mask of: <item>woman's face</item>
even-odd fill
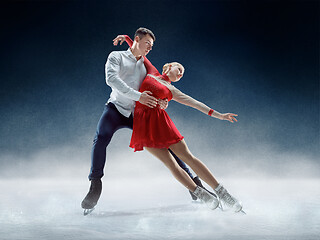
[[[180,80],[183,77],[184,71],[183,67],[179,65],[175,64],[176,65],[172,65],[168,73],[167,74],[167,75],[172,82],[176,82]]]

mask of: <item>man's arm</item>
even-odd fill
[[[120,66],[120,62],[121,62],[119,53],[115,52],[112,52],[108,57],[108,59],[105,66],[106,78],[106,83],[111,87],[118,90],[121,93],[127,97],[135,101],[139,101],[141,94],[141,93],[128,86],[119,76]]]
[[[140,103],[145,105],[151,108],[156,107],[157,103],[157,99],[153,97],[151,92],[147,91],[145,91],[141,93],[128,86],[119,76],[120,66],[120,57],[119,53],[115,52],[111,52],[109,56],[105,67],[106,77],[106,83],[111,87],[118,90],[121,93],[127,97],[135,101],[139,101]]]

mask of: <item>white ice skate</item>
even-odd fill
[[[219,198],[220,202],[220,206],[223,211],[227,211],[230,210],[236,212],[236,213],[241,212],[245,214],[245,213],[242,209],[242,204],[235,198],[220,184],[219,185],[215,190]]]
[[[193,194],[197,197],[209,207],[210,209],[215,210],[219,205],[219,200],[211,194],[206,190],[198,186],[197,186]]]

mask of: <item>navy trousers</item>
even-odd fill
[[[91,168],[89,176],[89,180],[97,179],[101,179],[105,173],[103,172],[106,160],[106,151],[107,147],[110,142],[113,135],[118,129],[125,128],[133,129],[133,120],[132,113],[129,118],[122,115],[116,108],[113,103],[108,103],[105,107],[97,126],[96,134],[94,138],[91,156]],[[181,160],[169,149],[170,153],[173,155],[180,167],[184,169],[188,173],[191,178],[193,178],[192,174],[186,164]]]

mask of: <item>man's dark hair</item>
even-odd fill
[[[141,39],[146,35],[149,34],[152,38],[154,42],[155,40],[155,36],[152,31],[146,28],[142,27],[141,27],[137,29],[135,33],[134,38],[137,36]]]

